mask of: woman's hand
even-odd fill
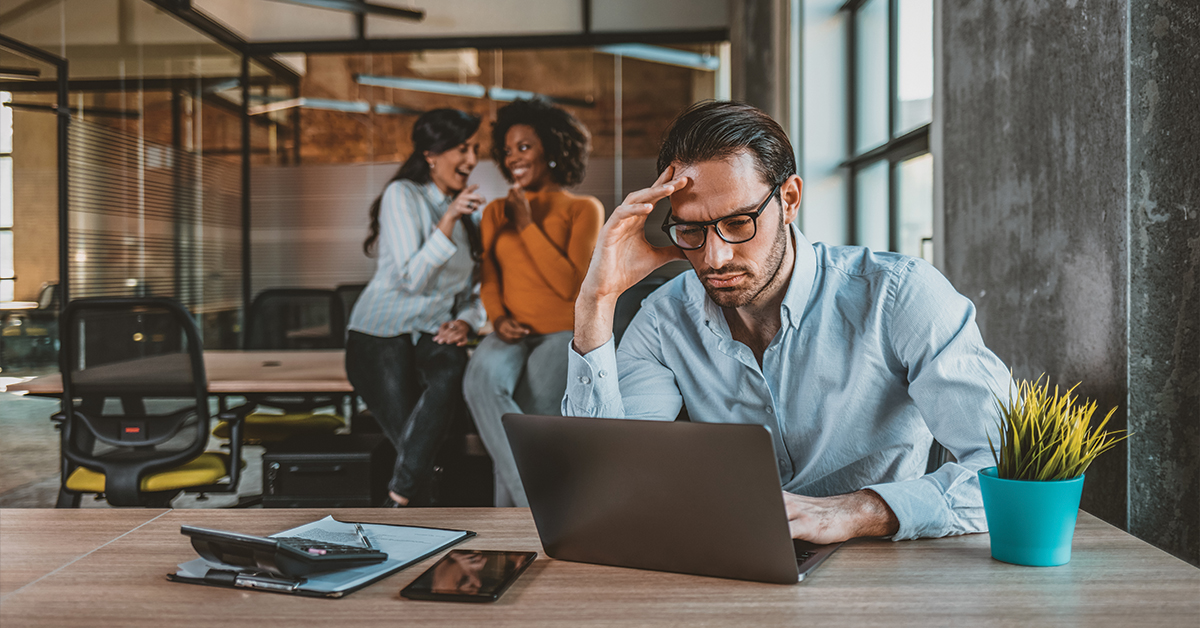
[[[506,215],[518,230],[522,229],[532,222],[532,210],[524,191],[519,184],[513,184],[510,188],[506,200]]]
[[[511,316],[505,315],[496,319],[494,326],[495,334],[502,340],[507,343],[512,344],[521,340],[530,334],[533,331],[528,327],[517,322]]]
[[[475,193],[479,185],[471,185],[457,195],[452,201],[437,226],[448,238],[452,238],[453,229],[456,223],[462,216],[474,213],[478,208],[483,206],[486,200],[483,196]]]
[[[461,320],[453,320],[442,324],[439,329],[438,333],[433,338],[434,342],[441,344],[449,344],[457,346],[464,346],[468,341],[471,330],[469,324]]]

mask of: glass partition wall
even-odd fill
[[[252,292],[274,287],[330,288],[345,283],[366,283],[373,273],[374,261],[363,254],[361,244],[367,233],[368,208],[412,150],[410,136],[415,119],[424,111],[451,106],[482,117],[480,162],[470,179],[489,200],[506,195],[507,185],[491,156],[490,128],[498,110],[515,98],[537,97],[551,100],[577,116],[593,136],[586,178],[573,192],[595,196],[610,212],[628,192],[650,185],[656,177],[655,166],[660,139],[674,116],[694,102],[719,97],[717,60],[722,43],[712,43],[624,48],[459,49],[377,53],[305,54],[298,98],[251,106],[252,117],[294,115],[300,119],[299,167],[294,159],[254,160],[251,176],[252,224]],[[648,221],[648,237],[665,245],[658,214]],[[255,143],[256,156],[267,148]]]
[[[0,301],[37,301],[42,287],[58,283],[60,249],[53,176],[60,170],[68,173],[69,226],[63,250],[71,298],[131,295],[169,296],[181,300],[200,320],[207,349],[238,347],[244,308],[259,290],[277,287],[331,287],[368,281],[375,262],[362,253],[369,207],[409,153],[412,124],[423,111],[453,106],[483,117],[481,163],[471,178],[490,199],[505,195],[507,185],[490,156],[489,131],[497,110],[517,97],[549,98],[577,115],[593,134],[588,176],[575,192],[597,196],[609,212],[627,193],[652,183],[659,140],[675,114],[695,101],[728,96],[718,65],[724,42],[558,48],[490,49],[467,48],[364,53],[288,53],[256,58],[231,34],[144,0],[50,0],[0,11],[0,34],[61,56],[71,65],[65,103],[56,94],[52,71],[28,81],[0,77],[1,123],[11,122],[12,145],[0,146],[0,167],[6,182],[0,200]],[[69,114],[65,168],[58,168],[54,140],[55,106]],[[652,216],[648,237],[662,237]]]

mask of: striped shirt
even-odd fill
[[[388,185],[382,197],[379,216],[380,226],[375,274],[356,303],[350,317],[347,329],[378,337],[391,337],[414,332],[436,333],[441,324],[459,318],[476,330],[486,322],[486,313],[479,299],[468,239],[462,224],[456,222],[451,239],[436,227],[453,198],[443,194],[434,183],[418,184],[409,180],[397,180]],[[458,294],[469,295],[458,311],[453,311]]]

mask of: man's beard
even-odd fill
[[[752,273],[749,268],[737,265],[728,265],[720,269],[712,269],[700,276],[701,282],[710,299],[722,308],[740,308],[753,302],[776,278],[785,258],[788,235],[787,226],[781,224],[763,268],[770,269],[769,274],[762,276]],[[740,273],[746,273],[747,280],[740,286],[729,288],[714,288],[704,281],[704,277],[713,274]]]

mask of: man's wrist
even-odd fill
[[[887,537],[895,535],[899,530],[899,520],[885,500],[875,491],[868,489],[863,489],[853,494],[857,499],[855,506],[858,520],[860,524],[857,536],[878,537]]]

